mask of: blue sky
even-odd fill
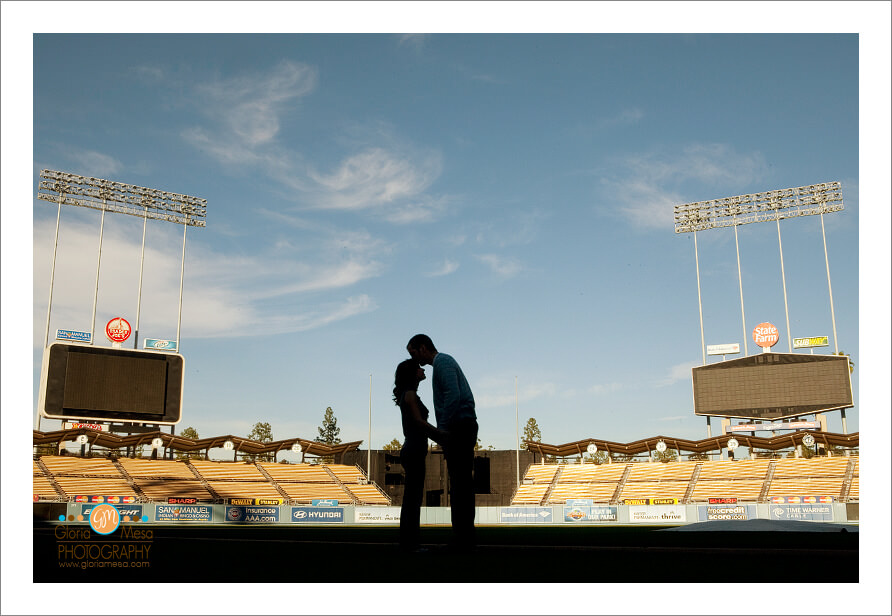
[[[40,169],[48,168],[207,198],[207,228],[188,230],[181,350],[186,359],[184,421],[205,436],[248,433],[256,421],[269,421],[275,438],[315,437],[326,407],[332,406],[344,441],[367,441],[371,398],[371,444],[377,449],[401,434],[398,412],[390,400],[393,372],[411,335],[423,331],[462,364],[475,394],[483,446],[515,447],[515,378],[519,424],[536,417],[544,442],[559,444],[589,437],[626,441],[657,434],[704,438],[706,421],[693,415],[690,369],[702,361],[692,235],[673,232],[674,204],[830,181],[842,181],[845,210],[825,217],[839,349],[853,355],[856,408],[847,411],[848,431],[860,431],[860,409],[868,400],[871,434],[888,434],[889,248],[889,46],[889,7],[883,3],[657,4],[460,3],[433,14],[428,3],[293,6],[219,3],[209,26],[207,4],[153,4],[151,12],[107,3],[99,17],[74,3],[39,12],[30,3],[4,3],[3,177],[3,238],[3,405],[31,408],[15,420],[23,432],[33,426],[43,343],[56,208],[35,198]],[[791,336],[832,335],[820,218],[810,217],[781,222]],[[89,329],[99,232],[99,212],[70,207],[63,210],[50,328]],[[726,229],[698,233],[706,344],[753,342],[743,337],[733,233]],[[779,326],[783,352],[787,335],[776,226],[760,223],[739,228],[747,332],[764,320]],[[182,229],[169,223],[149,222],[140,337],[175,337]],[[142,221],[136,218],[110,214],[105,221],[96,332],[113,316],[135,316]],[[65,32],[163,32],[173,27],[186,32],[268,32],[278,29],[381,34],[71,34]],[[831,413],[829,429],[841,432],[839,413]],[[31,347],[31,363],[10,353]],[[397,32],[466,32],[488,33],[404,35]],[[430,404],[429,382],[420,394]]]
[[[247,434],[257,420],[271,423],[275,438],[315,437],[326,407],[332,406],[344,441],[367,440],[371,374],[372,446],[379,448],[401,434],[397,409],[389,402],[393,371],[411,334],[424,332],[462,364],[476,396],[483,446],[514,448],[517,415],[537,418],[544,442],[557,444],[592,437],[624,442],[660,433],[689,439],[706,436],[705,420],[692,415],[690,368],[701,361],[693,235],[673,233],[674,204],[835,180],[842,181],[845,211],[825,216],[839,345],[860,365],[857,272],[859,268],[858,43],[856,35],[104,35],[37,35],[34,50],[34,187],[44,167],[207,198],[207,228],[188,230],[181,347],[187,363],[183,423],[203,435]],[[819,217],[783,221],[781,227],[792,335],[833,335]],[[69,207],[63,212],[50,328],[89,329],[101,217],[97,211]],[[743,342],[733,231],[726,229],[698,234],[706,344]],[[176,338],[182,228],[154,221],[148,226],[140,337]],[[747,332],[763,320],[776,323],[787,346],[777,227],[765,223],[739,228]],[[114,315],[135,320],[142,221],[119,215],[105,217],[96,332]],[[37,389],[57,208],[34,200],[34,393]],[[860,429],[855,370],[856,408],[847,412],[848,430]],[[842,431],[838,412],[829,428]]]

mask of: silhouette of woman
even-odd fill
[[[420,509],[422,504],[425,472],[425,460],[428,448],[428,436],[440,444],[445,438],[445,433],[428,423],[429,411],[418,396],[417,389],[420,382],[426,378],[424,370],[415,360],[409,359],[398,364],[395,374],[394,401],[401,411],[403,432],[405,438],[400,454],[405,476],[404,492],[400,516],[400,548],[405,551],[415,551],[424,550],[419,546],[420,532]]]

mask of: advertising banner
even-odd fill
[[[818,336],[814,337],[793,338],[793,348],[796,349],[802,348],[821,347],[829,346],[829,341],[828,336]]]
[[[617,522],[617,506],[574,506],[566,505],[563,510],[565,522]]]
[[[311,503],[313,507],[339,507],[339,499],[312,499]]]
[[[717,505],[702,505],[698,506],[698,521],[702,522],[707,521],[746,520],[757,519],[757,508],[755,504],[737,504]]]
[[[833,521],[833,513],[832,504],[781,505],[771,504],[769,510],[771,520],[825,521]]]
[[[211,522],[213,519],[213,510],[211,506],[207,505],[157,505],[155,509],[155,522]]]
[[[236,506],[270,506],[281,505],[283,502],[283,498],[232,498],[228,499],[228,504]]]
[[[684,505],[631,505],[629,508],[630,521],[636,523],[677,523],[686,521],[686,513]]]
[[[355,512],[355,523],[361,523],[398,524],[400,519],[400,507],[356,507]]]
[[[740,424],[726,427],[726,432],[743,432],[789,430],[797,430],[813,428],[821,428],[821,423],[818,421],[798,421],[796,422],[777,422],[757,424]]]
[[[177,351],[177,341],[164,340],[160,339],[146,338],[144,341],[144,349],[171,351]]]
[[[500,523],[510,523],[533,524],[538,523],[545,524],[549,524],[553,522],[553,513],[551,507],[500,507]]]
[[[291,522],[300,523],[344,523],[344,509],[341,507],[332,508],[328,507],[311,506],[313,507],[291,507]]]
[[[740,343],[732,343],[730,344],[707,345],[707,355],[715,355],[736,354],[740,353]]]
[[[65,340],[77,342],[92,343],[92,333],[84,331],[61,329],[57,329],[56,334],[56,339],[61,340]]]
[[[279,520],[279,506],[227,506],[225,512],[225,519],[227,522],[250,523],[277,523]]]
[[[142,510],[142,505],[114,505],[118,511],[122,522],[135,521],[140,521],[143,515]],[[92,504],[81,505],[81,514],[85,520],[88,519],[94,505]]]
[[[131,496],[113,496],[91,495],[74,495],[74,502],[89,503],[99,504],[104,503],[115,505],[120,503],[131,504],[135,502],[135,497]]]
[[[568,507],[591,507],[594,503],[593,499],[567,499],[564,504]]]
[[[99,431],[108,432],[108,426],[104,424],[93,423],[77,422],[63,422],[62,427],[64,430],[85,428],[95,431]]]
[[[776,496],[771,498],[771,504],[804,504],[827,503],[833,503],[833,497],[829,496],[808,496],[797,495],[793,496]]]

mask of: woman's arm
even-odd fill
[[[420,402],[415,391],[407,391],[404,396],[405,406],[409,414],[409,418],[414,426],[427,437],[442,445],[446,439],[447,433],[435,427],[423,419],[420,406]]]

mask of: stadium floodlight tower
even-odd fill
[[[136,315],[134,331],[134,349],[138,343],[141,298],[147,219],[160,220],[183,225],[183,240],[176,341],[176,350],[179,350],[185,265],[186,231],[189,227],[205,227],[207,201],[201,198],[97,178],[50,170],[42,170],[36,199],[58,204],[48,303],[45,338],[45,347],[49,346],[50,319],[52,308],[54,278],[58,244],[62,204],[101,210],[100,231],[92,314],[90,326],[90,344],[96,339],[94,335],[100,271],[105,212],[121,213],[144,218]],[[40,414],[38,412],[37,424],[39,429]]]
[[[841,211],[844,207],[840,182],[826,182],[817,184],[682,204],[674,207],[675,233],[693,232],[694,240],[702,354],[703,364],[706,365],[706,349],[703,325],[703,316],[697,238],[697,232],[716,228],[733,227],[735,235],[744,347],[747,356],[747,339],[737,226],[746,224],[775,221],[777,226],[789,352],[793,352],[786,287],[780,226],[781,219],[812,215],[820,215],[829,294],[835,353],[839,353],[828,256],[823,214]]]

